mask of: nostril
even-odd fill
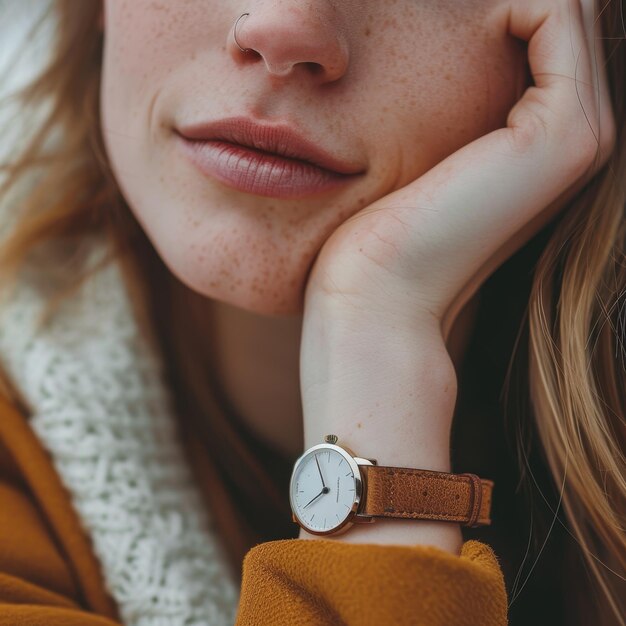
[[[247,48],[245,52],[242,52],[242,55],[246,60],[253,61],[257,62],[259,58],[262,58],[262,55],[257,51],[251,48]]]
[[[316,76],[323,74],[326,71],[323,65],[316,62],[306,61],[302,61],[298,62],[290,62],[282,64],[274,64],[272,65],[266,61],[266,65],[271,74],[280,77],[284,77],[292,73],[299,66],[303,66],[311,75]]]
[[[328,19],[302,19],[302,15],[291,15],[286,16],[269,10],[240,14],[229,34],[229,47],[236,60],[241,63],[258,62],[260,57],[264,62],[271,79],[284,79],[292,73],[301,75],[304,70],[309,77],[315,77],[317,83],[326,82],[333,82],[341,78],[347,69],[349,61],[349,48],[344,36],[329,14]]]
[[[324,68],[321,64],[314,62],[305,62],[306,67],[310,70],[312,74],[316,75],[322,73]]]

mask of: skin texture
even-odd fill
[[[103,136],[114,173],[130,207],[170,270],[188,287],[206,296],[215,321],[214,344],[218,380],[238,414],[260,436],[294,458],[304,446],[299,360],[304,294],[308,273],[320,249],[336,228],[364,207],[411,182],[460,147],[505,123],[507,112],[523,91],[527,79],[524,44],[506,34],[501,0],[401,0],[397,1],[257,0],[253,9],[212,0],[162,1],[104,0],[102,24],[105,34],[101,112]],[[201,175],[177,149],[174,130],[181,125],[231,116],[248,115],[268,121],[287,121],[324,148],[367,169],[365,175],[342,190],[294,200],[268,198],[244,193]],[[472,324],[475,299],[463,311],[446,345],[457,364]],[[233,23],[247,9],[252,14],[238,22],[238,43],[254,52],[241,53],[233,38]]]
[[[295,459],[304,450],[303,415],[299,365],[302,330],[302,318],[298,316],[283,317],[273,316],[260,316],[243,309],[223,303],[215,303],[213,314],[215,336],[213,342],[218,362],[219,383],[240,416],[251,426],[258,436],[269,442],[284,453]],[[478,292],[467,304],[456,320],[447,343],[447,350],[456,370],[460,369],[467,342],[470,337],[479,304]]]
[[[177,2],[138,0],[104,0],[105,47],[102,98],[102,128],[113,169],[127,201],[171,271],[188,286],[211,299],[264,315],[301,315],[307,274],[324,241],[343,221],[367,205],[415,179],[458,148],[505,123],[507,113],[521,92],[525,74],[523,45],[506,34],[498,0],[359,1],[301,0],[260,0],[238,26],[238,42],[257,51],[242,53],[233,41],[233,23],[247,7],[208,0]],[[341,190],[298,199],[275,199],[244,193],[204,176],[179,152],[173,129],[183,124],[216,119],[239,114],[289,122],[326,149],[367,169],[365,175]]]
[[[186,285],[207,297],[207,304],[247,311],[251,341],[267,329],[267,316],[290,315],[296,319],[274,327],[280,345],[300,345],[300,376],[306,447],[319,441],[323,433],[336,432],[364,456],[370,450],[384,464],[449,471],[449,432],[456,394],[456,378],[445,341],[476,277],[515,242],[526,221],[564,205],[565,194],[588,167],[593,152],[579,101],[574,101],[577,50],[585,52],[581,66],[586,104],[593,106],[593,84],[577,0],[512,2],[504,11],[505,1],[439,2],[259,1],[238,32],[239,48],[231,30],[238,13],[199,0],[170,4],[108,0],[104,18],[106,37],[102,98],[103,128],[111,161],[126,198],[168,266]],[[201,175],[179,154],[174,131],[179,126],[239,114],[262,120],[287,122],[330,151],[366,171],[340,191],[286,201],[242,193]],[[458,525],[435,522],[417,525],[380,524],[348,534],[348,541],[431,543],[458,555],[462,539]],[[219,352],[231,354],[238,334],[236,316],[223,316],[229,331],[219,335]],[[234,367],[230,387],[234,396],[247,396],[250,387]],[[508,32],[528,42],[535,83],[511,111],[529,83],[525,47]],[[258,368],[278,373],[271,362],[276,352],[266,354]],[[268,406],[261,402],[249,421],[260,423]],[[266,391],[282,391],[285,383],[279,377]],[[348,219],[358,212],[361,220],[356,228]],[[302,335],[296,325],[303,313]]]

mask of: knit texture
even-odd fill
[[[30,424],[47,450],[69,494],[100,561],[109,592],[117,602],[124,624],[131,626],[233,625],[238,603],[239,588],[232,579],[210,512],[204,505],[180,443],[172,403],[166,388],[160,356],[141,331],[117,263],[112,263],[88,280],[75,295],[65,302],[49,326],[39,333],[35,325],[55,275],[52,262],[47,270],[43,265],[27,267],[12,298],[0,307],[0,360],[30,407]],[[104,244],[93,245],[92,258],[96,260],[104,251]]]
[[[496,554],[490,546],[474,539],[463,542],[460,557],[431,545],[397,545],[355,544],[326,539],[299,540],[289,539],[262,543],[251,548],[245,556],[238,626],[282,625],[297,626],[343,625],[350,626],[507,626],[507,595],[503,576]]]

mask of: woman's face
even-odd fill
[[[365,206],[412,181],[461,146],[506,123],[507,113],[521,94],[526,80],[525,47],[506,33],[507,0],[257,0],[247,3],[219,0],[104,0],[105,42],[102,91],[102,129],[113,170],[128,203],[165,263],[182,282],[208,297],[263,314],[302,314],[304,289],[309,269],[322,245],[341,223]],[[263,124],[286,125],[359,172],[331,188],[288,192],[269,185],[266,190],[241,188],[211,171],[205,174],[189,157],[180,134],[192,126],[238,116]],[[236,153],[225,161],[222,143],[222,163],[236,171],[250,166],[249,154]],[[248,12],[237,24],[237,41],[248,52],[242,52],[233,38],[233,27],[240,14]],[[212,147],[207,153],[215,157],[221,151]]]

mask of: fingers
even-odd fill
[[[528,52],[529,63],[537,89],[531,88],[524,99],[513,108],[508,119],[508,125],[523,129],[529,115],[536,114],[541,122],[556,133],[560,130],[562,135],[551,138],[552,145],[559,145],[563,150],[570,147],[581,155],[581,166],[591,168],[590,175],[604,164],[615,146],[615,124],[606,74],[601,27],[595,0],[564,0],[547,2],[543,0],[528,0],[511,4],[510,31],[513,35],[529,41]],[[588,154],[594,155],[595,161],[589,163]],[[572,97],[572,82],[576,98]]]
[[[506,124],[513,129],[519,149],[523,150],[541,141],[548,157],[553,157],[555,164],[560,162],[567,170],[566,175],[573,168],[580,167],[579,176],[589,166],[598,147],[599,131],[597,100],[590,53],[585,31],[580,0],[524,0],[511,2],[509,18],[509,30],[512,35],[528,42],[528,59],[535,86],[529,88],[522,98],[511,110]],[[562,150],[571,150],[569,159],[557,158]]]
[[[580,0],[510,0],[508,27],[513,35],[528,41],[529,62],[534,82],[510,112],[506,127],[492,132],[460,149],[408,186],[396,191],[367,208],[372,212],[381,208],[392,212],[395,219],[379,220],[380,228],[376,234],[381,240],[394,241],[398,250],[414,250],[394,272],[414,285],[418,284],[432,300],[446,309],[461,292],[466,300],[494,268],[502,262],[504,250],[510,255],[522,245],[581,188],[597,155],[600,132],[606,130],[612,120],[601,116],[609,104],[608,89],[597,46],[588,46],[584,15]]]

